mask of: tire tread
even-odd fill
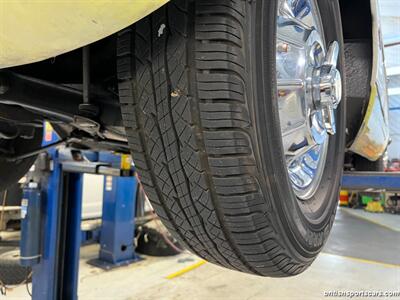
[[[249,83],[248,67],[245,58],[245,41],[243,33],[246,27],[246,10],[250,4],[239,0],[199,0],[195,1],[175,0],[132,27],[118,34],[118,74],[122,112],[134,160],[140,172],[145,189],[156,211],[168,229],[190,250],[204,259],[228,268],[259,275],[279,277],[298,274],[310,264],[293,260],[270,219],[272,210],[270,201],[261,188],[259,181],[260,175],[253,151],[252,123],[247,100],[246,87]],[[192,19],[196,22],[193,28]]]

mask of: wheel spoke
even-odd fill
[[[304,46],[295,45],[295,43],[284,41],[278,40],[276,48],[277,52],[277,64],[276,68],[277,74],[277,79],[293,80],[290,82],[286,82],[290,85],[294,85],[305,84],[301,81],[304,76],[305,72],[307,58],[305,56],[305,51]],[[285,82],[281,82],[281,86],[285,84]]]
[[[279,11],[280,15],[285,19],[282,23],[282,25],[288,25],[297,26],[301,28],[306,31],[312,31],[313,29],[314,28],[310,26],[299,19],[294,15],[289,5],[286,1],[283,1],[280,6]]]
[[[304,138],[307,127],[304,97],[295,91],[297,87],[296,86],[294,91],[289,88],[289,90],[287,85],[285,85],[285,89],[278,88],[279,109],[281,130],[282,130],[282,137],[285,139],[284,144],[288,145],[296,141],[300,141]],[[305,132],[300,134],[299,135],[299,131]]]
[[[284,138],[297,132],[301,130],[303,130],[303,131],[307,129],[307,126],[305,122],[301,123],[299,123],[298,126],[294,127],[294,126],[287,130],[282,133],[284,134],[282,134]]]
[[[284,151],[286,156],[294,156],[298,151],[300,149],[309,145],[313,141],[308,138],[308,129],[306,123],[299,123],[298,125],[287,129],[287,130],[282,132],[282,136]]]
[[[306,44],[305,39],[301,39],[301,42],[295,39],[290,37],[289,34],[286,34],[280,31],[278,31],[277,36],[278,42],[283,42],[298,48],[299,49],[304,49],[305,45]]]
[[[337,41],[334,41],[330,46],[327,53],[325,60],[324,65],[330,66],[336,68],[338,60],[339,54],[339,45]]]
[[[304,88],[304,81],[301,79],[278,79],[277,82],[278,90],[293,90],[300,89]]]
[[[322,115],[327,132],[331,135],[334,135],[336,132],[336,122],[335,118],[334,109],[330,107],[327,107],[322,109]]]
[[[318,145],[312,144],[313,145],[308,145],[301,148],[293,152],[288,151],[288,152],[285,153],[286,157],[287,164],[289,165],[294,161],[299,159],[304,156],[304,155],[310,151],[315,149]]]

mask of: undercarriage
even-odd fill
[[[16,138],[32,139],[34,128],[41,128],[44,120],[50,122],[60,137],[61,141],[80,149],[109,150],[121,152],[129,152],[125,136],[118,99],[118,91],[115,66],[115,41],[112,37],[97,43],[58,57],[38,63],[4,70],[0,71],[0,136],[3,140],[10,141]],[[39,148],[28,153],[20,149],[15,149],[9,153],[10,160],[24,156],[38,154]],[[1,151],[10,152],[4,146]]]

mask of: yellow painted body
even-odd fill
[[[371,5],[373,21],[373,67],[371,77],[371,93],[369,102],[363,122],[355,139],[349,150],[362,156],[372,161],[378,160],[385,152],[389,142],[388,98],[387,92],[386,77],[383,43],[381,35],[379,6],[377,0],[371,0]]]
[[[167,2],[167,0],[52,0],[0,0],[0,68],[2,68],[35,62],[57,56],[104,38],[125,28],[152,12]]]

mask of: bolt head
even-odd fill
[[[277,51],[281,53],[287,53],[289,49],[289,45],[286,43],[279,43],[277,46]]]

